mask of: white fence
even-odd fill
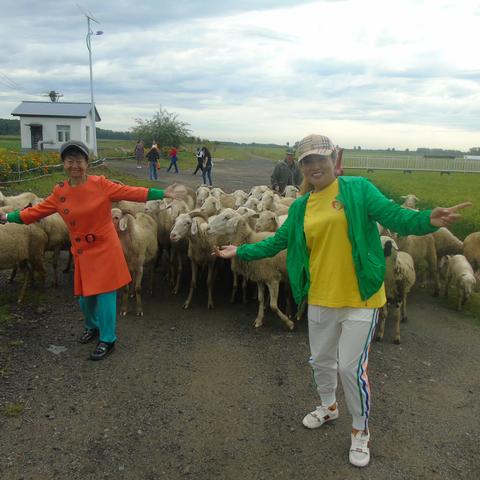
[[[346,154],[343,160],[344,168],[351,169],[382,170],[394,170],[406,172],[421,171],[447,173],[480,173],[480,161],[478,160],[466,157],[430,157],[407,155],[377,156],[350,156]]]

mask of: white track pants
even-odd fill
[[[336,402],[337,370],[340,375],[348,409],[353,418],[352,427],[359,430],[367,430],[371,399],[370,390],[367,373],[369,348],[378,316],[379,309],[363,308],[333,308],[308,305],[309,338],[311,357],[310,361],[313,371],[314,380],[323,405],[329,406]]]

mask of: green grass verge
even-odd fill
[[[400,197],[407,194],[415,194],[420,200],[417,208],[424,209],[439,206],[450,206],[467,201],[473,202],[473,207],[463,210],[461,220],[451,228],[453,232],[462,239],[470,233],[480,230],[480,190],[478,186],[480,182],[480,174],[469,174],[457,173],[450,175],[442,175],[432,172],[414,172],[410,174],[405,174],[399,171],[382,171],[368,172],[364,170],[346,170],[345,175],[360,175],[368,178],[388,196],[398,202],[404,202]]]

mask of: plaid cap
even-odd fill
[[[327,136],[316,134],[311,134],[304,138],[297,144],[297,148],[298,160],[300,162],[307,156],[312,154],[324,156],[330,156],[335,151],[335,147],[333,143]]]

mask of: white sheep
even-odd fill
[[[272,191],[268,186],[264,185],[259,185],[261,186],[254,186],[250,191],[250,196],[257,199],[258,200],[260,200],[263,194],[267,191]]]
[[[427,235],[419,236],[411,235],[404,237],[395,236],[394,238],[401,251],[408,253],[412,256],[414,262],[415,268],[417,272],[424,271],[426,266],[430,276],[434,283],[434,296],[438,296],[440,289],[437,267],[437,256],[436,252],[435,241],[431,233]]]
[[[463,242],[459,239],[446,228],[442,227],[432,234],[434,239],[436,248],[437,260],[440,260],[443,256],[448,255],[454,255],[463,253]]]
[[[284,193],[284,197],[286,198],[290,198],[295,199],[298,197],[299,193],[299,189],[295,186],[291,185],[287,185],[285,188]]]
[[[235,203],[234,208],[238,208],[244,205],[247,200],[248,200],[249,196],[246,192],[240,189],[233,191],[232,195],[235,199]]]
[[[475,232],[470,234],[464,239],[463,244],[463,253],[473,267],[474,271],[478,271],[480,268],[480,232]]]
[[[199,267],[207,266],[207,283],[208,293],[207,308],[214,309],[213,294],[213,283],[215,270],[216,258],[212,253],[214,246],[218,244],[215,238],[207,234],[208,219],[199,212],[195,211],[193,212],[180,214],[177,218],[170,234],[170,239],[173,244],[181,240],[188,240],[188,254],[191,264],[191,278],[189,294],[183,306],[184,309],[188,309],[192,301],[194,291],[197,285],[197,277]]]
[[[131,276],[136,299],[136,312],[137,316],[143,316],[143,308],[141,294],[141,286],[145,265],[151,264],[151,275],[150,291],[153,291],[153,266],[158,253],[157,232],[157,226],[155,222],[149,215],[142,213],[137,213],[134,217],[132,214],[123,212],[115,207],[112,211],[112,216],[124,253]],[[123,290],[122,303],[120,311],[120,315],[126,315],[128,310],[128,286],[125,286]]]
[[[281,225],[283,224],[287,217],[287,215],[278,216],[276,213],[268,210],[259,213],[254,228],[255,232],[276,232]]]
[[[399,197],[404,200],[402,207],[408,208],[409,209],[416,210],[416,202],[417,202],[421,201],[413,194],[410,194],[406,195]]]
[[[264,290],[266,284],[270,295],[270,309],[276,313],[289,330],[294,329],[294,323],[278,308],[278,299],[280,283],[287,281],[286,262],[286,249],[273,257],[249,262],[234,257],[231,262],[232,270],[257,283],[259,308],[254,326],[257,328],[263,325],[265,295]],[[210,222],[207,231],[212,234],[221,235],[227,235],[233,244],[238,245],[249,243],[255,243],[273,235],[267,232],[256,233],[249,227],[247,219],[231,209],[225,209]]]
[[[244,207],[254,210],[258,212],[259,210],[260,200],[255,197],[251,196],[250,196],[246,202],[245,201]]]
[[[187,254],[187,241],[176,242],[173,246],[170,241],[170,232],[177,216],[183,213],[187,213],[189,209],[187,204],[182,200],[174,200],[168,204],[165,200],[154,200],[147,202],[146,209],[146,213],[154,219],[157,225],[157,237],[159,249],[158,261],[161,261],[163,253],[167,253],[170,262],[169,267],[170,284],[174,294],[178,294],[185,259]]]
[[[196,193],[196,203],[195,208],[198,208],[202,206],[204,201],[210,196],[210,192],[211,190],[209,187],[205,186],[201,186],[197,188]]]
[[[280,215],[284,215],[288,214],[289,207],[280,202],[275,196],[274,192],[265,192],[262,196],[260,203],[257,208],[259,212],[267,210],[272,211]],[[293,199],[283,199],[285,200],[289,200],[293,201]]]
[[[448,297],[449,289],[450,284],[453,282],[457,289],[457,308],[460,312],[476,287],[477,280],[474,274],[473,269],[465,256],[456,254],[458,255],[447,255],[441,258],[440,269],[444,272],[446,269],[445,280],[445,297]]]
[[[14,210],[21,209],[25,207],[30,204],[35,205],[41,201],[42,199],[35,194],[31,192],[25,192],[18,195],[12,196],[6,196],[0,191],[0,207],[10,207]]]
[[[53,285],[58,287],[58,261],[61,250],[70,250],[70,238],[68,229],[63,219],[57,212],[40,220],[37,224],[43,229],[47,236],[48,240],[46,250],[53,252],[52,260],[52,264],[54,272],[54,280]]]
[[[21,269],[24,274],[24,279],[22,287],[16,302],[21,303],[25,297],[26,289],[33,277],[33,270],[40,274],[42,284],[44,283],[45,275],[45,270],[43,262],[43,257],[48,238],[44,231],[37,225],[21,225],[12,223],[0,226],[0,244],[2,247],[0,250],[0,270],[11,269],[16,270],[17,268]]]
[[[218,214],[223,208],[221,200],[212,195],[211,195],[205,199],[202,205],[199,210],[204,216],[209,217]]]
[[[395,241],[389,237],[383,236],[381,238],[386,262],[385,283],[386,296],[389,303],[395,305],[395,331],[394,344],[400,344],[400,321],[407,322],[407,296],[410,290],[415,283],[416,278],[414,264],[412,257],[406,252],[399,251]],[[386,304],[382,310],[380,323],[376,338],[380,341],[383,340],[386,319],[388,314],[388,308]]]

